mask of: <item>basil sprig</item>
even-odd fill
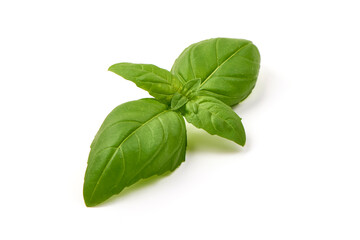
[[[251,92],[255,85],[260,65],[260,56],[256,46],[249,41],[240,39],[216,38],[195,43],[184,50],[175,62],[170,72],[151,64],[118,63],[111,66],[109,70],[133,82],[139,87],[149,92],[155,99],[142,99],[125,103],[118,106],[108,115],[101,126],[92,143],[86,171],[83,192],[86,206],[94,206],[121,192],[125,188],[142,179],[174,170],[185,160],[185,156],[187,140],[184,118],[195,126],[203,129],[213,135],[217,135],[244,146],[246,140],[244,128],[240,118],[230,107],[245,99]]]

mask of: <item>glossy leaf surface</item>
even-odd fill
[[[116,73],[124,78],[133,82],[139,87],[149,92],[150,95],[163,102],[170,103],[173,94],[175,94],[182,87],[182,83],[174,76],[167,70],[163,69],[151,64],[144,64],[122,63],[112,65],[109,69],[109,71]]]
[[[199,95],[212,96],[222,101],[231,106],[236,104],[245,99],[251,92],[255,85],[260,67],[260,56],[257,48],[251,41],[240,39],[218,38],[206,40],[191,45],[182,52],[173,65],[171,72],[176,76],[186,82],[199,77],[201,80]]]
[[[118,193],[128,186],[143,178],[147,178],[154,175],[160,175],[167,171],[172,171],[182,163],[185,159],[186,137],[186,131],[183,117],[178,113],[167,109],[167,106],[153,99],[143,99],[125,103],[115,108],[107,117],[99,130],[92,143],[88,161],[88,166],[86,172],[83,192],[86,206],[94,206],[104,201],[113,195]]]
[[[221,101],[212,97],[203,96],[199,96],[190,100],[185,106],[184,115],[187,121],[191,123],[197,127],[205,130],[209,133],[213,135],[217,135],[233,141],[242,146],[245,144],[246,138],[244,128],[242,124],[241,119],[229,106],[225,104]]]

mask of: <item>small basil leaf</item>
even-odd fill
[[[154,175],[160,175],[167,171],[172,171],[182,163],[185,159],[186,137],[186,130],[183,117],[178,113],[167,109],[167,106],[154,99],[143,99],[135,101],[128,102],[121,105],[116,108],[108,115],[94,139],[89,156],[87,169],[85,174],[84,189],[83,188],[84,199],[87,206],[94,206],[104,201],[113,195],[119,193],[126,187],[134,183],[143,178],[147,178]]]
[[[183,87],[181,91],[184,95],[189,96],[197,92],[199,89],[201,83],[201,79],[199,78],[195,79],[194,79],[187,82],[186,83]]]
[[[242,146],[244,146],[246,139],[244,128],[242,124],[241,119],[230,107],[219,100],[211,97],[203,96],[198,96],[190,100],[185,106],[184,115],[187,121],[197,127],[205,130],[209,133],[213,135],[217,135],[233,141]]]
[[[255,85],[257,79],[260,66],[260,56],[257,47],[250,41],[241,39],[221,38],[216,38],[199,42],[191,45],[182,52],[173,65],[171,72],[185,81],[188,81],[195,78],[200,78],[201,80],[199,95],[213,96],[231,106],[236,104],[245,99],[251,92]]]
[[[188,102],[188,98],[179,93],[175,93],[171,101],[171,110],[176,110],[180,108]]]
[[[170,103],[173,94],[178,91],[182,87],[182,83],[173,75],[168,71],[151,64],[143,64],[121,63],[112,65],[109,69],[109,71],[116,73],[124,78],[133,82],[139,87],[149,92],[150,95],[163,102]]]

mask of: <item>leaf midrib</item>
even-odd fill
[[[215,74],[218,69],[234,56],[241,50],[247,46],[251,44],[251,42],[248,43],[241,47],[237,50],[229,57],[214,69],[208,77],[200,84],[200,88]]]
[[[213,112],[211,107],[209,107],[208,110],[212,115],[217,117],[223,120],[227,125],[231,127],[239,138],[242,139],[242,135],[237,131],[236,130],[233,125],[234,124],[232,124],[227,120],[229,119],[223,118],[221,114],[218,114],[219,111],[217,111]],[[216,129],[215,125],[212,122],[213,127]],[[241,119],[240,117],[240,121],[241,123]],[[230,140],[232,140],[231,138]],[[232,112],[232,109],[231,110]],[[241,124],[242,126],[242,123]]]

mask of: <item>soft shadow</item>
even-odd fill
[[[168,172],[161,175],[156,175],[146,179],[142,179],[137,182],[131,186],[127,187],[118,194],[115,195],[111,197],[104,202],[94,207],[106,207],[107,205],[111,205],[114,203],[118,202],[122,199],[125,198],[130,195],[134,192],[136,192],[151,185],[155,186],[159,181],[171,175],[172,173],[173,172]]]
[[[221,153],[240,152],[242,147],[231,141],[215,135],[211,135],[205,131],[197,128],[190,124],[187,124],[187,152],[214,152]]]

